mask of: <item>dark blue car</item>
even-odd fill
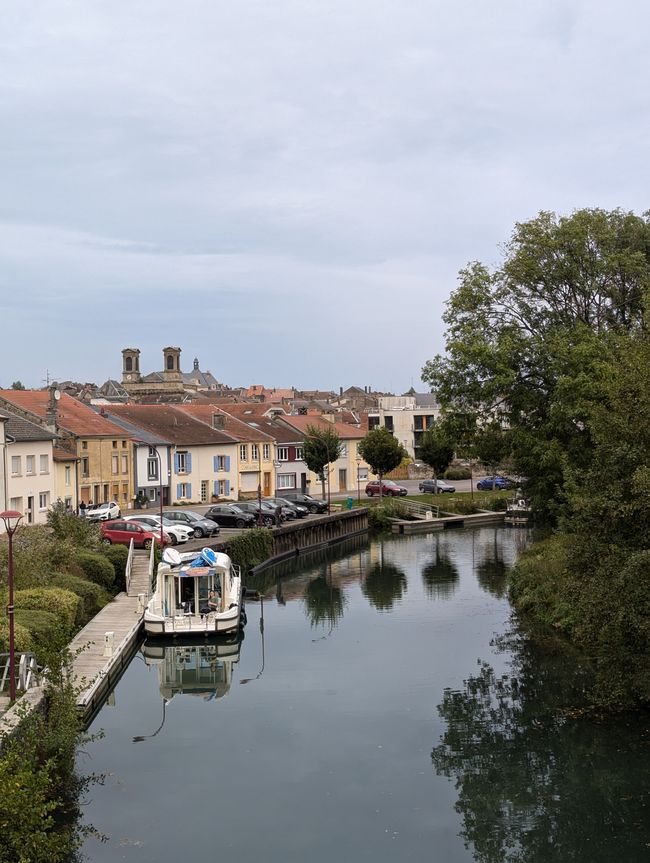
[[[497,489],[502,490],[514,487],[514,483],[510,480],[501,476],[487,476],[478,481],[476,485],[478,490],[488,490]]]

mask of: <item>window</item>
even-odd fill
[[[213,468],[215,472],[222,471],[230,471],[230,456],[218,455],[213,457]]]
[[[179,483],[177,490],[179,498],[189,498],[189,483]]]
[[[71,470],[70,466],[65,466],[64,472],[65,474],[65,484],[68,488],[71,484]]]
[[[15,497],[10,499],[10,509],[17,511],[22,511],[22,501],[23,501],[22,497]]]
[[[369,416],[368,419],[369,430],[379,427],[380,423],[380,418],[377,416]]]
[[[304,460],[304,455],[303,448],[301,447],[296,447],[296,451],[295,458],[298,462]]]
[[[147,474],[148,480],[158,480],[158,462],[157,458],[148,457],[147,462]]]
[[[296,488],[296,474],[295,473],[291,474],[278,474],[277,479],[277,489],[291,489]]]
[[[35,473],[35,457],[32,455],[27,455],[26,458],[26,471],[27,475],[31,475]]]
[[[39,495],[39,509],[42,510],[47,509],[48,505],[49,497],[49,492],[40,492]]]
[[[387,429],[392,433],[394,430],[393,416],[389,415],[387,415],[384,419],[384,424]]]
[[[81,445],[82,446],[82,450],[87,450],[88,448],[88,441],[84,440]]]
[[[259,461],[259,448],[257,444],[252,444],[251,447],[251,460],[254,461]]]
[[[180,474],[189,472],[188,467],[189,460],[188,459],[188,453],[184,451],[178,451],[175,456],[176,460],[176,472]]]
[[[128,487],[128,483],[123,483],[122,486],[122,499],[125,504],[128,503],[128,493],[129,489]]]
[[[112,470],[112,474],[118,474],[119,468],[119,460],[117,455],[113,455],[111,459]]]
[[[230,492],[230,482],[226,480],[218,480],[218,497],[227,497]]]
[[[340,453],[339,457],[347,457],[348,452],[346,443],[341,443],[340,446]]]
[[[89,461],[88,457],[82,457],[81,461],[82,473],[82,477],[89,477]]]
[[[248,459],[247,445],[245,444],[241,444],[240,447],[240,460],[243,461],[247,461]]]
[[[126,454],[122,454],[122,474],[127,474],[128,472],[128,455]]]
[[[133,361],[131,357],[126,357],[125,360],[125,370],[130,373],[133,369]]]
[[[277,452],[277,456],[279,461],[289,461],[289,447],[278,447]]]
[[[156,499],[156,487],[152,487],[148,489],[149,499],[151,501],[155,501]]]
[[[70,497],[65,497],[64,502],[66,508],[69,512],[72,508],[72,498]]]
[[[122,448],[125,449],[127,448],[127,440],[122,440]]]
[[[112,442],[112,448],[116,449],[117,447],[117,442],[118,441],[114,440]]]
[[[11,456],[11,472],[12,476],[21,476],[21,456]]]
[[[269,460],[270,458],[270,444],[266,443],[264,444],[263,445],[263,459],[265,460]]]
[[[49,458],[47,454],[43,455],[40,455],[39,464],[39,470],[41,474],[47,474],[49,471]]]

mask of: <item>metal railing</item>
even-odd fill
[[[39,685],[40,681],[40,672],[34,653],[28,652],[26,653],[15,653],[15,660],[16,688],[21,691],[25,691],[31,687]],[[0,656],[0,692],[4,691],[5,687],[9,688],[9,653],[2,653]]]
[[[399,506],[411,516],[423,519],[440,517],[440,507],[436,505],[431,505],[409,500],[401,499],[399,502]]]
[[[151,545],[148,568],[148,598],[152,594],[154,587],[155,558],[155,547],[156,545],[154,540]]]
[[[132,538],[129,543],[129,548],[128,555],[125,572],[125,583],[127,595],[130,590],[131,581],[134,551],[134,542]]]

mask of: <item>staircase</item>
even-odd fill
[[[149,570],[150,560],[150,552],[146,550],[134,550],[133,552],[131,576],[127,595],[136,597],[143,592],[148,598],[151,593],[151,586]]]

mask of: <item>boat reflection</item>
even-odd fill
[[[238,636],[232,639],[208,642],[166,643],[158,639],[147,639],[141,649],[145,664],[156,669],[161,697],[168,703],[177,695],[199,696],[208,701],[224,697],[230,691],[234,667],[239,662],[242,637]]]

